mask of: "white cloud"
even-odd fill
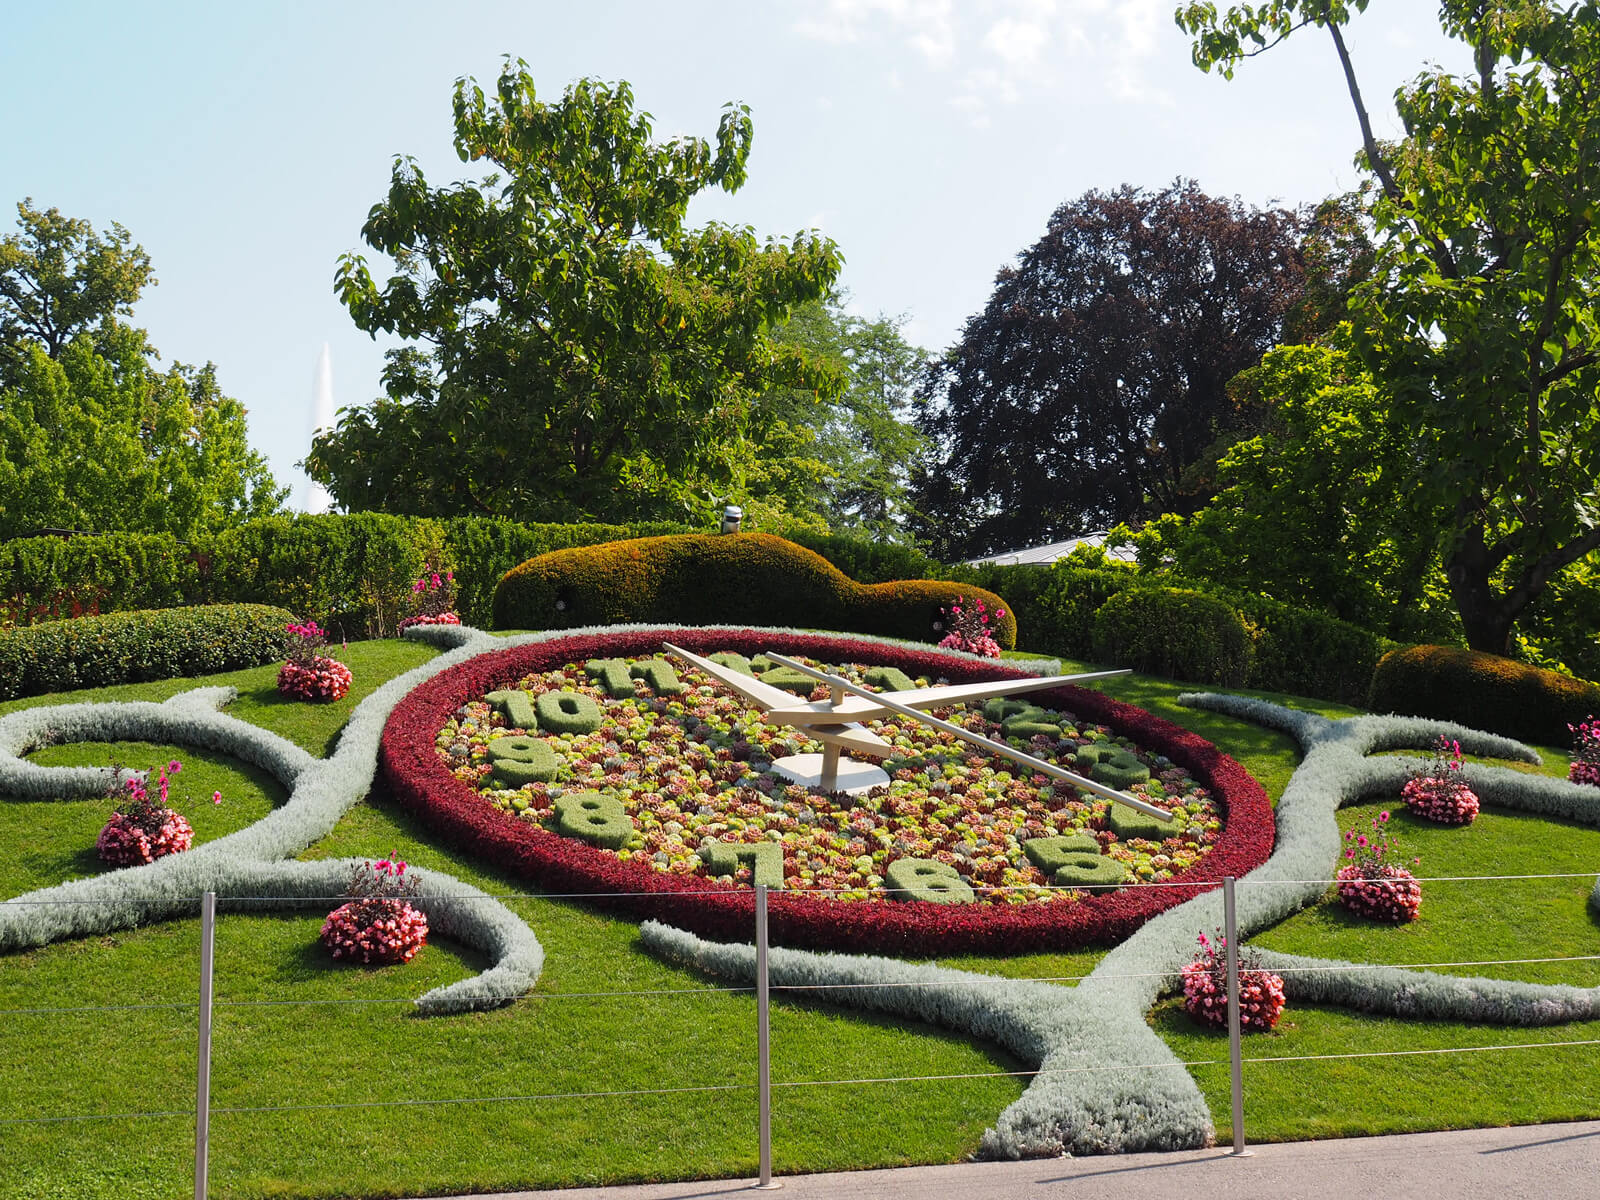
[[[1050,40],[1050,31],[1040,23],[1016,17],[1004,17],[990,26],[983,39],[983,47],[1013,68],[1031,68],[1039,59]]]
[[[835,44],[860,43],[887,48],[889,64],[896,45],[920,60],[925,68],[952,76],[949,103],[975,125],[985,125],[992,106],[1014,104],[1040,94],[1095,90],[1126,102],[1170,104],[1155,70],[1161,30],[1170,26],[1172,0],[964,0],[959,6],[948,0],[825,0],[824,4],[810,3],[792,28],[798,34]],[[903,68],[897,63],[886,70],[897,86]]]
[[[880,23],[888,25],[895,35],[904,37],[931,65],[942,66],[950,63],[955,51],[955,38],[951,18],[952,0],[829,0],[822,6],[802,0],[807,11],[791,27],[795,33],[836,44],[860,41],[868,26]]]

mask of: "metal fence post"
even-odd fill
[[[1235,895],[1235,878],[1230,875],[1224,878],[1224,910],[1231,1089],[1231,1118],[1233,1137],[1231,1156],[1248,1156],[1252,1153],[1245,1146],[1242,1073],[1242,1027],[1240,1010],[1237,925]]]
[[[195,1178],[195,1200],[206,1200],[208,1175],[210,1086],[216,894],[209,891],[202,896],[201,921],[201,952],[196,1115]]]
[[[766,1190],[777,1189],[783,1185],[772,1180],[769,1015],[768,943],[767,912],[768,887],[758,882],[755,886],[755,929],[758,1057],[759,1149],[759,1180],[751,1187]]]

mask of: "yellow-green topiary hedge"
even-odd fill
[[[1578,724],[1589,714],[1600,713],[1600,686],[1494,655],[1453,647],[1423,645],[1392,651],[1380,660],[1373,675],[1368,704],[1369,710],[1442,719],[1548,746],[1567,746],[1572,739],[1568,726]]]
[[[1003,649],[1016,647],[1016,622],[1003,598],[970,585],[928,579],[862,585],[850,579],[818,554],[771,534],[728,535],[689,535],[642,538],[548,552],[518,565],[503,577],[494,593],[493,618],[495,629],[550,629],[630,622],[710,623],[795,626],[936,641],[944,635],[942,610],[961,597],[1007,615],[992,622],[993,636]]]

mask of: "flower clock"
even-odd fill
[[[715,935],[748,936],[754,883],[770,887],[774,935],[792,944],[919,953],[1059,947],[1121,938],[1159,910],[1188,898],[1198,888],[1247,870],[1271,852],[1272,824],[1265,796],[1237,765],[1194,736],[1091,690],[1041,684],[1013,668],[837,637],[695,629],[668,650],[659,635],[574,636],[482,656],[442,674],[399,704],[383,737],[382,768],[402,800],[450,835],[551,890],[603,894],[617,907]],[[856,776],[796,773],[788,764],[825,758],[839,743],[880,760],[866,786],[847,786]],[[834,673],[872,720],[817,723],[831,689],[815,675]],[[932,723],[860,700],[874,692],[922,700]],[[1048,775],[971,743],[994,740],[1044,763]],[[786,696],[791,705],[752,706],[750,694]],[[985,699],[941,705],[940,696],[977,690]],[[1086,788],[1062,781],[1063,773],[1083,777]],[[1139,808],[1106,797],[1125,793]]]

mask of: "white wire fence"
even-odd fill
[[[1230,877],[1223,882],[1229,1033],[1229,1058],[951,1073],[883,1075],[814,1079],[772,1079],[770,1005],[774,993],[804,1003],[817,993],[943,987],[947,980],[838,981],[797,984],[773,984],[768,972],[768,888],[756,886],[754,925],[756,976],[754,984],[624,988],[569,992],[532,991],[519,1003],[616,1002],[643,999],[679,1001],[752,994],[756,998],[755,1081],[484,1095],[314,1101],[258,1105],[213,1105],[210,1094],[214,1018],[217,1012],[302,1008],[411,1007],[415,997],[305,998],[236,999],[215,996],[216,894],[187,898],[201,910],[201,947],[196,1000],[0,1007],[0,1023],[22,1019],[164,1012],[196,1014],[196,1074],[193,1107],[110,1112],[48,1112],[0,1117],[0,1127],[75,1125],[192,1118],[195,1131],[194,1180],[196,1200],[207,1197],[211,1117],[375,1109],[436,1109],[456,1106],[592,1101],[756,1092],[759,1187],[773,1187],[771,1119],[774,1095],[798,1089],[908,1085],[1006,1078],[1028,1081],[1045,1076],[1229,1066],[1234,1155],[1246,1155],[1243,1066],[1511,1052],[1523,1050],[1571,1050],[1600,1045],[1600,1038],[1244,1057],[1238,1005],[1239,970],[1235,896],[1238,888],[1316,883],[1332,888],[1338,880],[1238,882]],[[1432,971],[1600,963],[1600,954],[1367,963],[1336,963],[1271,967],[1277,975],[1405,969]],[[1596,872],[1428,877],[1420,882],[1485,884],[1540,880],[1595,879]],[[349,897],[229,897],[230,903],[249,904],[237,915],[259,915],[261,907],[280,902],[302,908],[322,899],[335,908]],[[615,898],[618,893],[478,893],[466,898],[537,901]],[[974,982],[1075,985],[1090,977],[1086,975],[972,976]],[[1176,971],[1097,975],[1097,979],[1178,979]],[[692,892],[629,894],[669,899],[695,894],[729,897],[728,888]],[[103,901],[15,900],[6,904],[85,904]],[[1217,884],[1141,884],[1206,890]],[[973,889],[1008,893],[1022,888]],[[170,913],[174,897],[159,902]]]

